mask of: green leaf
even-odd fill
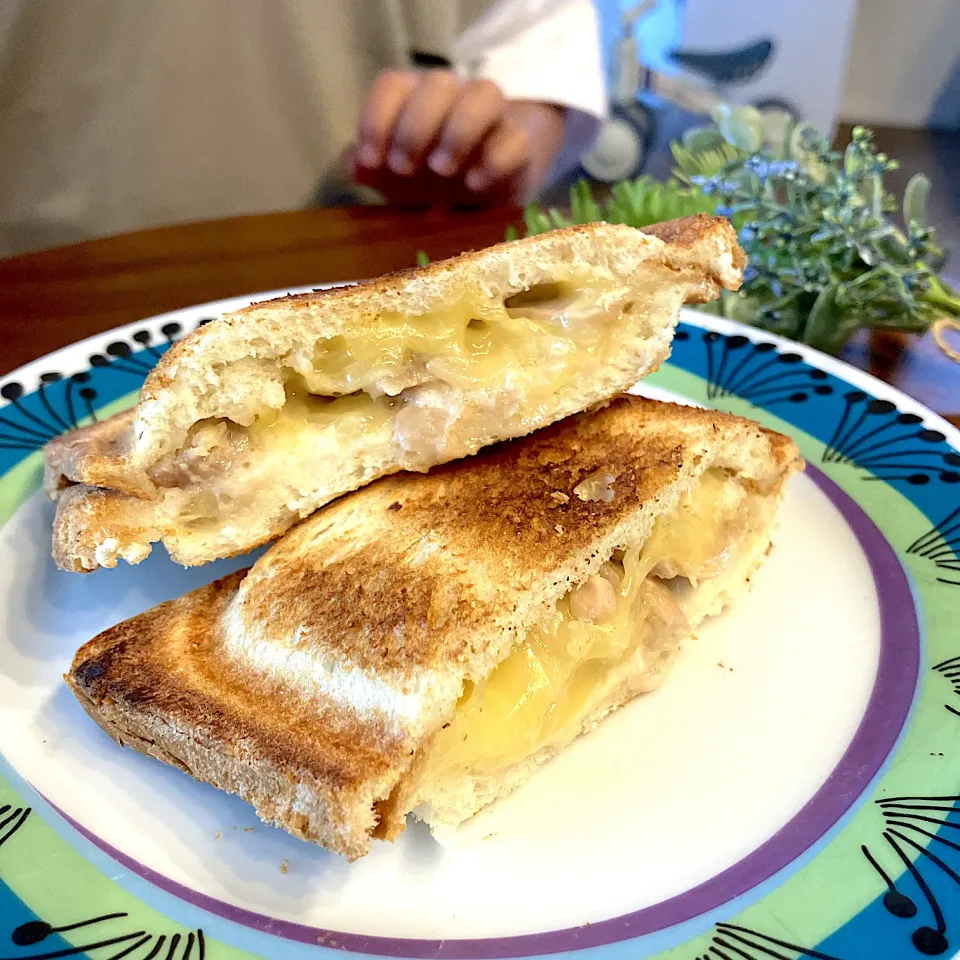
[[[670,143],[676,166],[673,172],[675,177],[683,183],[691,184],[694,177],[713,177],[735,161],[744,159],[746,155],[730,144],[724,141],[718,147],[701,150],[693,150],[678,142]]]
[[[764,145],[773,160],[788,160],[788,142],[797,123],[788,115],[763,114]]]
[[[721,104],[713,111],[713,117],[720,133],[727,142],[739,150],[751,154],[759,150],[764,143],[764,125],[762,116],[756,108],[745,106],[734,107],[728,104]]]
[[[589,182],[584,179],[577,182],[571,190],[571,218],[573,223],[578,224],[592,223],[602,219],[602,215],[599,207],[593,198]]]
[[[734,293],[723,291],[721,295],[721,307],[723,315],[732,320],[754,326],[761,305],[741,291]]]
[[[548,219],[551,229],[558,229],[570,226],[572,223],[571,219],[561,214],[559,210],[553,207],[548,210]]]
[[[921,173],[912,176],[905,189],[903,201],[903,214],[904,222],[909,226],[925,227],[927,223],[926,216],[927,202],[931,184],[929,178]]]
[[[535,202],[532,201],[526,205],[524,212],[524,219],[527,231],[527,235],[536,235],[548,231],[553,228],[550,220],[539,208]]]
[[[672,180],[662,184],[648,176],[643,176],[633,181],[625,181],[614,186],[608,203],[602,211],[604,219],[611,222],[624,223],[638,228],[664,220],[711,211],[716,207],[712,198],[706,197],[697,189],[682,187]]]
[[[941,278],[932,276],[929,288],[922,298],[927,303],[939,310],[955,316],[960,315],[960,292],[955,290]]]
[[[689,128],[682,134],[680,142],[685,149],[695,154],[704,152],[708,150],[721,150],[728,145],[716,126],[699,126]]]
[[[822,289],[816,299],[812,308],[807,316],[802,337],[804,342],[830,353],[836,353],[845,342],[852,330],[842,335],[841,328],[843,317],[838,304],[838,285],[830,284]]]
[[[518,235],[517,228],[513,225],[511,225],[506,228],[505,235],[505,241],[511,242],[518,239]]]
[[[863,198],[870,208],[872,213],[875,218],[880,218],[883,211],[883,204],[884,194],[882,180],[878,173],[871,173],[867,178],[863,195]]]
[[[429,265],[430,259],[426,252],[422,250],[418,250],[416,256],[416,262],[419,267],[423,267]]]
[[[823,158],[828,151],[828,145],[817,129],[809,123],[798,123],[791,131],[787,146],[789,158],[795,160],[802,165],[810,177],[818,184],[823,184],[826,180],[829,169]]]
[[[844,155],[844,171],[847,176],[853,176],[859,171],[860,165],[860,152],[855,142],[851,141],[846,147]]]

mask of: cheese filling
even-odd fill
[[[557,283],[544,283],[503,300],[473,292],[442,308],[419,316],[383,312],[372,331],[326,339],[311,350],[290,354],[281,362],[282,398],[267,391],[246,425],[217,419],[195,423],[180,450],[153,466],[151,476],[160,487],[191,492],[178,500],[178,517],[199,523],[238,511],[238,499],[256,487],[277,488],[295,510],[300,493],[315,489],[318,462],[326,475],[358,477],[367,454],[416,470],[477,451],[485,437],[517,435],[541,424],[543,404],[565,386],[604,363],[630,329],[632,335],[648,335],[662,316],[677,309],[677,293],[650,280],[647,292],[626,285],[594,268]]]
[[[696,587],[724,570],[758,526],[759,508],[773,509],[773,498],[750,492],[723,471],[707,471],[673,514],[658,518],[644,544],[616,552],[595,575],[560,599],[551,612],[481,684],[467,681],[453,718],[434,738],[424,759],[422,798],[429,801],[430,785],[455,776],[496,774],[545,748],[564,747],[580,733],[584,721],[609,692],[604,686],[617,667],[631,660],[631,693],[647,692],[658,686],[672,658],[692,629],[687,614],[695,610]]]

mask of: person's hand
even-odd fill
[[[565,114],[563,108],[550,104],[527,101],[508,101],[498,87],[488,80],[463,81],[450,71],[434,70],[422,73],[389,70],[378,75],[364,105],[356,142],[351,155],[354,179],[397,203],[438,205],[463,204],[472,205],[522,201],[531,196],[547,174],[563,139]]]

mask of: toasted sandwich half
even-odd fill
[[[160,540],[175,560],[189,567],[246,551],[272,539],[332,499],[398,470],[419,471],[472,454],[488,444],[531,432],[622,392],[665,360],[682,304],[707,301],[740,284],[745,258],[726,219],[698,216],[639,230],[617,225],[593,224],[520,240],[369,283],[256,304],[207,325],[171,348],[147,379],[135,409],[49,444],[45,487],[58,503],[53,554],[62,568],[79,571],[141,561]]]
[[[289,532],[251,567],[107,630],[80,649],[66,679],[89,714],[115,739],[248,800],[263,819],[353,859],[367,853],[372,837],[396,839],[411,812],[432,826],[457,824],[522,783],[535,769],[624,703],[660,684],[678,648],[704,618],[719,611],[743,590],[769,549],[773,519],[786,477],[803,465],[792,440],[733,416],[624,396],[605,407],[428,473],[386,478],[332,504]]]

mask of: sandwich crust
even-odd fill
[[[483,680],[558,599],[598,570],[615,549],[645,540],[656,517],[670,511],[707,468],[731,470],[745,483],[773,493],[801,463],[793,441],[740,417],[624,396],[601,409],[420,475],[390,477],[343,498],[297,527],[247,570],[113,627],[81,648],[66,679],[91,716],[114,737],[253,803],[262,818],[352,858],[367,852],[371,835],[397,836],[407,813],[394,792],[432,736],[453,714],[465,680]],[[618,679],[606,704],[587,720],[587,727],[636,693],[628,676]],[[610,501],[578,495],[596,474],[612,475]],[[547,758],[531,758],[526,770]]]
[[[74,430],[50,442],[45,449],[44,491],[52,500],[58,500],[62,492],[77,484],[108,489],[146,500],[157,499],[157,488],[144,469],[133,464],[129,455],[136,409],[129,409],[102,420]]]
[[[65,678],[84,708],[113,739],[253,801],[264,819],[280,822],[287,831],[307,839],[328,835],[331,847],[349,856],[363,852],[353,838],[374,829],[372,806],[377,791],[392,780],[392,770],[410,756],[404,745],[319,697],[304,701],[279,688],[265,686],[240,668],[222,669],[213,625],[222,617],[246,571],[242,570],[183,597],[164,604],[108,630],[83,647]]]
[[[184,338],[168,351],[147,379],[135,410],[54,441],[48,446],[45,487],[58,504],[53,551],[58,565],[78,572],[116,564],[118,557],[135,563],[149,553],[153,542],[160,540],[178,563],[196,565],[251,549],[277,537],[299,519],[333,498],[398,469],[425,469],[442,460],[472,454],[482,446],[542,427],[618,394],[655,369],[666,358],[680,303],[712,300],[722,287],[739,287],[744,260],[731,225],[724,219],[701,215],[637,230],[620,225],[591,224],[517,241],[354,286],[281,298],[232,313]],[[269,508],[204,528],[181,517],[179,492],[156,487],[150,473],[159,460],[180,448],[192,425],[223,420],[249,425],[261,414],[265,397],[282,406],[284,370],[312,355],[317,344],[341,335],[362,336],[376,331],[383,311],[420,316],[456,300],[467,287],[501,298],[551,280],[575,264],[604,271],[628,284],[639,275],[671,294],[677,308],[651,328],[641,309],[611,354],[589,377],[578,376],[535,404],[521,421],[491,409],[467,427],[469,441],[463,448],[422,462],[398,457],[393,444],[355,451],[336,475],[317,479],[317,489],[289,492]],[[479,411],[492,402],[482,389],[462,396]],[[102,496],[95,488],[110,489],[129,499]]]

